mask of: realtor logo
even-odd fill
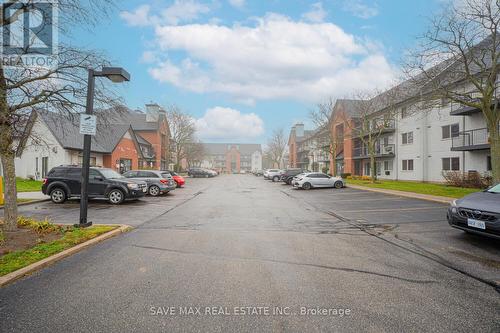
[[[55,60],[54,56],[57,52],[57,2],[53,0],[33,0],[31,1],[18,1],[14,2],[8,1],[4,2],[1,6],[2,23],[1,28],[2,47],[1,52],[3,66],[21,66],[52,67]]]

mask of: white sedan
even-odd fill
[[[296,188],[301,188],[307,190],[313,188],[330,187],[339,189],[345,187],[345,181],[340,177],[332,177],[323,173],[317,173],[313,172],[311,173],[307,173],[299,175],[294,178],[293,185]]]

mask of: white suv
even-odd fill
[[[345,187],[344,180],[340,177],[332,177],[327,175],[323,173],[317,173],[313,172],[311,173],[307,173],[296,176],[293,181],[293,186],[296,188],[301,188],[307,190],[317,187],[317,188],[322,187],[333,187],[339,189]]]
[[[269,169],[264,172],[264,178],[272,180],[274,182],[276,182],[280,180],[280,175],[281,177],[282,170],[276,169]]]

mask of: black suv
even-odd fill
[[[142,197],[146,194],[147,188],[146,183],[127,179],[112,169],[100,168],[95,168],[90,168],[89,177],[88,193],[89,198],[107,198],[111,204],[120,204],[126,199],[136,199]],[[82,168],[77,166],[61,166],[51,169],[47,176],[43,181],[42,190],[43,194],[49,195],[53,203],[64,203],[68,198],[81,196],[81,186]]]
[[[294,177],[304,172],[305,171],[299,168],[292,168],[285,170],[285,171],[281,176],[280,180],[284,182],[289,185],[291,185],[293,177]]]

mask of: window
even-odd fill
[[[412,144],[413,142],[413,132],[402,133],[402,144]]]
[[[459,157],[454,157],[452,158],[443,158],[442,161],[442,170],[445,171],[456,171],[460,170],[460,161]]]
[[[380,162],[376,162],[376,170],[377,176],[380,176],[381,174],[382,163]]]
[[[442,139],[448,139],[454,137],[458,137],[459,135],[459,124],[454,124],[450,125],[442,126]]]
[[[365,163],[365,166],[364,175],[370,176],[371,174],[371,168],[370,163]]]
[[[158,178],[158,177],[155,173],[147,171],[139,171],[138,173],[138,177],[141,178]]]
[[[392,171],[393,169],[393,165],[392,161],[384,161],[384,170],[387,171]]]
[[[102,179],[102,176],[97,170],[91,169],[89,171],[89,179],[92,180],[98,179]]]
[[[413,171],[414,169],[414,161],[412,160],[402,160],[402,170],[405,171]]]
[[[492,171],[492,169],[491,156],[487,156],[487,171]]]
[[[46,178],[48,171],[49,171],[48,166],[48,157],[42,157],[42,178]]]
[[[401,117],[402,119],[407,117],[408,116],[407,112],[407,108],[406,107],[402,107],[401,110]]]

